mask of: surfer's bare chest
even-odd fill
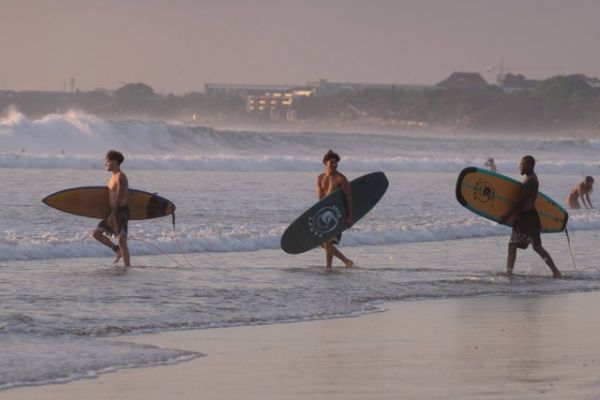
[[[329,194],[330,193],[338,187],[340,186],[340,181],[338,176],[334,175],[329,176],[325,174],[324,174],[320,176],[319,184],[321,189],[325,194]]]

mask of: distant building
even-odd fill
[[[459,89],[467,91],[478,91],[486,89],[489,85],[485,79],[478,73],[468,72],[454,72],[446,79],[438,83],[436,86],[441,88],[448,89]]]
[[[316,81],[309,81],[304,85],[264,85],[242,84],[229,84],[207,83],[203,86],[205,95],[221,95],[246,97],[250,95],[259,96],[266,93],[289,92],[295,91],[295,95],[332,95],[344,92],[357,92],[365,90],[380,90],[415,91],[433,90],[436,86],[428,85],[404,84],[385,84],[363,83],[339,82],[330,82],[325,79],[321,79]]]
[[[359,92],[367,90],[391,90],[407,92],[415,92],[439,89],[432,85],[391,84],[356,83],[344,82],[330,82],[324,79],[316,81],[310,81],[303,85],[263,85],[241,84],[228,84],[206,83],[204,87],[204,94],[210,96],[231,96],[245,98],[247,113],[274,120],[286,119],[291,120],[296,120],[298,116],[296,106],[299,99],[311,96],[333,95],[345,92]]]
[[[279,92],[288,91],[299,85],[264,85],[242,84],[226,84],[206,83],[204,86],[204,94],[209,95],[240,96],[244,98],[249,95],[258,95],[270,92]]]
[[[314,95],[333,95],[344,92],[357,92],[367,90],[392,90],[410,92],[431,90],[435,88],[430,85],[393,84],[356,83],[344,82],[330,82],[324,79],[306,82],[308,87],[314,87]]]
[[[527,79],[523,74],[516,74],[508,73],[498,77],[498,83],[501,89],[508,93],[519,92],[533,90],[540,81],[541,80],[537,80]]]
[[[292,121],[297,119],[297,111],[295,107],[295,103],[299,98],[311,96],[313,92],[313,88],[309,87],[295,87],[288,90],[263,92],[258,94],[249,94],[246,98],[246,111],[251,114],[260,115],[272,120],[277,120],[284,119]]]

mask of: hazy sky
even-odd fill
[[[513,71],[539,78],[560,74],[582,73],[600,78],[600,0],[364,0],[37,0],[0,0],[0,89],[31,90],[62,90],[72,76],[82,91],[100,87],[115,89],[127,82],[145,82],[159,92],[185,93],[202,89],[205,82],[294,84],[322,78],[334,81],[385,83],[437,83],[454,71],[479,71],[490,83],[495,80],[495,71],[487,72],[487,67],[499,65],[501,60]]]

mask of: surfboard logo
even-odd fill
[[[495,191],[492,185],[487,182],[479,179],[475,185],[474,192],[474,198],[483,203],[486,203],[494,199]]]
[[[338,225],[342,215],[340,208],[334,205],[321,208],[312,215],[309,218],[308,224],[310,232],[315,236],[321,237],[325,234],[334,230]]]

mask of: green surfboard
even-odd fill
[[[346,229],[346,217],[347,213],[346,198],[343,192],[338,188],[312,206],[293,222],[286,230],[281,239],[281,248],[288,254],[300,254],[316,247],[339,234]],[[358,178],[350,182],[353,200],[354,223],[358,222],[366,214],[377,204],[387,190],[389,183],[383,172],[374,172]]]

